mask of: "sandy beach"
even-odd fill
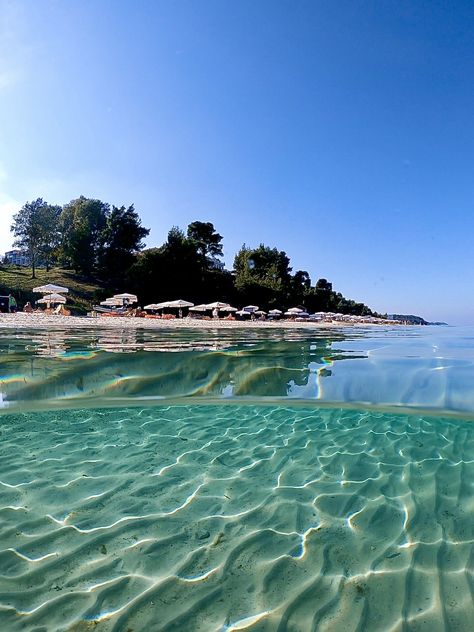
[[[331,329],[345,327],[391,326],[398,324],[391,321],[378,323],[337,321],[297,322],[289,320],[267,321],[254,320],[242,321],[221,319],[215,320],[202,320],[191,318],[175,319],[167,320],[129,317],[102,317],[47,315],[35,313],[27,313],[20,312],[12,314],[0,314],[0,328],[9,329],[46,329],[59,327],[63,329],[87,328],[102,329],[106,328],[133,329],[186,329],[190,328],[199,329],[260,329],[264,328],[275,329],[287,328],[292,329],[298,328],[311,329]]]

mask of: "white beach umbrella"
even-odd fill
[[[263,310],[258,310],[254,312],[256,314],[261,315],[265,315],[268,313]]]
[[[269,315],[281,315],[282,313],[282,311],[278,309],[273,309],[269,311]]]
[[[155,310],[159,309],[159,308],[158,304],[152,304],[154,303],[147,305],[142,309],[147,310]]]
[[[136,300],[137,299],[137,295],[129,293],[120,293],[122,294],[117,294],[113,295],[113,298],[124,299],[132,300]]]
[[[46,285],[33,288],[33,292],[38,293],[46,294],[57,293],[68,293],[69,289],[68,288],[53,284],[46,284]]]
[[[168,303],[167,307],[174,308],[193,307],[194,303],[180,299],[176,300],[175,300]]]
[[[208,306],[204,304],[200,304],[192,307],[190,307],[189,311],[198,312],[203,312],[208,311]]]
[[[237,315],[242,316],[250,316],[251,314],[251,312],[243,310],[242,310],[235,312]]]
[[[62,303],[66,303],[66,298],[63,296],[59,294],[55,293],[51,293],[44,296],[36,302],[39,303],[53,304]]]
[[[227,312],[236,312],[238,311],[237,308],[231,306],[222,307],[220,311]]]
[[[290,308],[287,313],[299,314],[304,312],[304,310],[300,308],[296,307],[292,307],[294,308]]]
[[[229,307],[229,305],[230,304],[217,301],[209,304],[207,304],[207,308],[210,309],[216,309],[221,310],[224,308]]]
[[[122,300],[135,303],[136,302],[138,302],[138,299],[136,295],[128,293],[123,293],[121,294],[117,294],[113,296],[113,298],[118,299],[122,299]]]
[[[251,305],[250,305],[243,308],[243,311],[248,312],[256,312],[258,309],[259,311],[259,306]]]

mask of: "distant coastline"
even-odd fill
[[[408,324],[415,325],[424,325],[447,326],[449,323],[439,321],[431,322],[427,321],[421,317],[414,315],[392,314],[388,314],[387,318],[398,321]]]

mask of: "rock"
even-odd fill
[[[196,534],[196,538],[199,540],[203,540],[209,538],[210,536],[210,532],[206,529],[199,529]]]

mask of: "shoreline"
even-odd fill
[[[101,329],[211,329],[315,329],[329,329],[371,327],[399,327],[401,323],[388,322],[375,323],[334,321],[298,322],[286,320],[274,321],[257,321],[202,320],[189,318],[164,320],[129,317],[120,317],[112,318],[102,317],[47,315],[34,313],[17,312],[12,314],[0,314],[0,329],[33,329],[64,328],[71,329],[78,328]]]

